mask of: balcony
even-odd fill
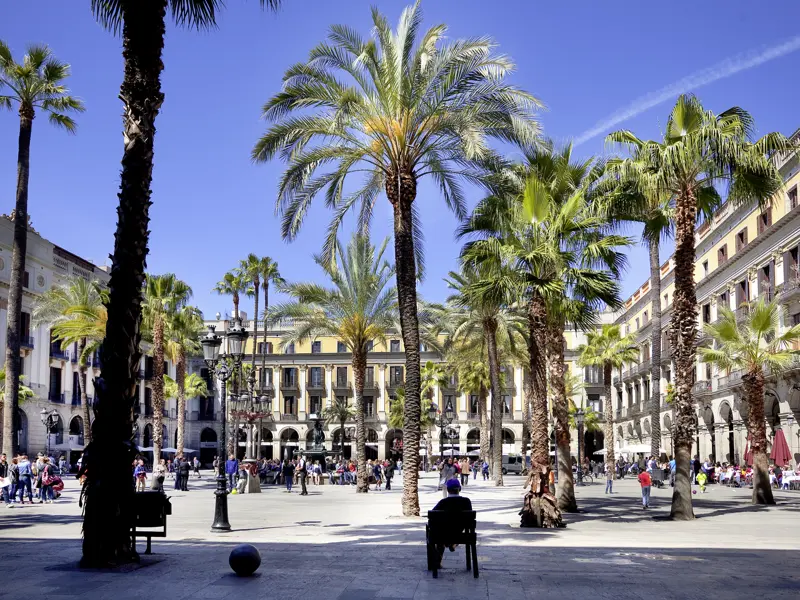
[[[373,390],[377,389],[377,386],[375,381],[374,378],[367,378],[365,381],[364,385],[364,389],[367,390]]]
[[[50,392],[48,395],[48,400],[54,403],[65,404],[65,393],[60,393]]]
[[[737,385],[741,382],[741,378],[742,374],[741,371],[734,371],[728,375],[717,378],[717,389],[720,390],[726,389]]]
[[[145,405],[145,417],[152,417],[154,414],[153,407],[150,405]]]
[[[747,317],[749,311],[747,305],[740,305],[735,311],[735,317],[736,321],[740,321]]]
[[[623,412],[622,409],[617,409],[614,411],[615,419],[616,421],[620,421],[623,416]]]
[[[395,388],[400,387],[404,385],[404,378],[396,377],[390,377],[389,382],[389,387],[391,388]]]
[[[310,378],[307,388],[310,390],[321,390],[325,388],[324,378]]]
[[[96,354],[92,356],[91,365],[94,368],[100,368],[102,367],[102,363],[99,356]],[[150,377],[151,379],[152,377],[152,373]]]
[[[296,422],[298,421],[298,417],[296,414],[286,413],[281,413],[280,418],[281,421],[292,422]]]
[[[703,380],[701,381],[697,381],[693,384],[692,391],[693,395],[699,396],[704,395],[711,393],[712,389],[711,380]]]
[[[27,335],[21,335],[20,338],[20,348],[34,349],[34,337]]]
[[[478,420],[481,418],[480,417],[479,413],[475,412],[468,412],[467,415],[467,419],[470,420]]]
[[[76,435],[70,434],[69,437],[69,443],[70,447],[74,448],[78,446],[84,446],[84,436],[81,434]]]
[[[298,390],[298,384],[297,380],[292,378],[287,380],[286,378],[281,381],[281,390]]]
[[[661,361],[662,363],[671,361],[673,353],[673,350],[671,346],[666,346],[668,347],[662,348],[661,355]]]
[[[72,353],[72,351],[69,355],[69,359],[72,364],[77,364],[79,356],[78,356],[77,352]]]
[[[50,348],[50,357],[53,359],[65,361],[69,360],[69,355],[68,351],[62,349],[58,343],[51,343]]]
[[[782,286],[778,286],[777,290],[777,294],[780,295],[782,302],[787,302],[799,296],[800,296],[800,278],[793,276],[782,284]]]
[[[638,366],[637,373],[641,375],[649,374],[651,370],[651,361],[652,360],[648,359],[641,362]]]
[[[351,385],[350,381],[346,378],[337,378],[334,382],[334,389],[341,390],[347,390],[351,389]]]
[[[612,382],[613,380],[613,384],[616,386],[620,385],[620,377],[618,376],[614,376]]]

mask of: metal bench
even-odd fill
[[[136,537],[143,537],[147,539],[145,554],[151,554],[151,538],[156,537],[166,538],[167,534],[167,516],[171,514],[171,504],[168,497],[161,491],[145,491],[136,493],[134,497],[134,521],[131,528],[131,539],[133,551],[136,552]],[[148,531],[140,531],[141,527]]]
[[[433,577],[437,578],[441,556],[436,546],[445,547],[456,545],[464,545],[466,552],[466,567],[468,571],[472,570],[474,578],[478,578],[477,540],[476,529],[476,511],[455,512],[430,510],[428,514],[428,522],[426,526],[426,542],[428,570],[432,571]]]

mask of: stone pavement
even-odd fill
[[[480,598],[493,599],[553,597],[634,599],[687,598],[716,593],[725,598],[797,598],[800,592],[797,568],[800,563],[800,493],[777,492],[778,507],[758,508],[749,506],[749,491],[709,486],[710,493],[695,497],[696,520],[688,523],[668,522],[670,489],[654,490],[651,511],[641,510],[638,483],[629,479],[615,482],[616,494],[606,496],[600,483],[578,489],[579,514],[565,516],[569,526],[562,530],[535,530],[518,528],[522,478],[507,475],[505,489],[478,481],[464,489],[478,512],[480,578],[476,580],[463,569],[463,549],[446,553],[439,579],[434,580],[425,569],[424,519],[401,517],[399,489],[356,496],[352,487],[311,486],[307,498],[270,486],[262,494],[228,497],[232,532],[214,535],[208,530],[213,516],[213,482],[208,472],[201,480],[191,479],[189,492],[171,492],[173,508],[167,540],[153,540],[154,555],[144,556],[141,564],[112,571],[78,571],[81,523],[76,484],[69,481],[62,502],[0,510],[0,598],[39,597],[128,600],[160,597],[179,599],[261,598],[335,600]],[[255,543],[262,555],[262,565],[255,577],[243,579],[232,575],[226,561],[231,548],[241,542]],[[420,488],[423,515],[441,497],[433,476],[423,478]]]

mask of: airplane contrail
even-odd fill
[[[592,127],[579,135],[572,145],[577,146],[606,132],[616,125],[642,113],[653,107],[677,96],[760,65],[767,62],[784,56],[800,49],[800,34],[780,44],[764,49],[740,54],[726,59],[714,65],[687,76],[658,90],[639,97],[630,104],[597,123]]]

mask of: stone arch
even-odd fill
[[[77,415],[70,420],[69,429],[69,436],[78,436],[83,437],[84,433],[83,420],[81,416]]]
[[[719,413],[723,435],[722,445],[721,449],[724,461],[732,464],[736,462],[735,443],[734,425],[733,420],[733,410],[727,401],[723,401],[719,407]]]
[[[199,459],[203,465],[208,465],[213,464],[214,457],[217,456],[218,450],[218,436],[216,431],[209,427],[207,427],[200,431],[200,438]]]
[[[403,443],[403,434],[402,429],[388,429],[385,435],[385,444],[386,456],[394,458],[395,460],[402,459]]]
[[[466,448],[468,453],[472,451],[480,450],[480,428],[472,428],[467,432],[466,439]]]
[[[502,444],[515,444],[515,435],[513,431],[504,427],[502,430]]]
[[[764,411],[767,422],[771,429],[773,434],[781,424],[780,417],[779,397],[776,391],[772,388],[765,388],[764,399]]]
[[[365,443],[365,452],[367,460],[376,460],[378,457],[378,434],[376,430],[370,428],[366,430]]]
[[[283,459],[292,458],[295,449],[299,447],[299,433],[293,427],[286,427],[280,431],[280,457]]]
[[[17,444],[20,453],[28,453],[28,418],[26,413],[19,407],[16,414],[17,419],[15,435],[17,436]]]
[[[142,447],[149,448],[153,446],[153,428],[151,422],[145,425],[144,429]]]

